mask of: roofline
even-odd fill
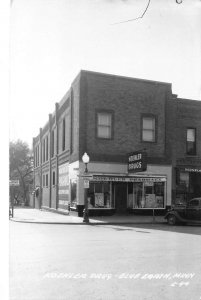
[[[194,102],[194,104],[196,104],[201,105],[201,101],[199,100],[193,99],[181,98],[182,97],[175,99],[180,103],[182,103],[182,101],[186,101],[187,103],[187,101]]]
[[[92,74],[108,77],[112,77],[119,78],[127,80],[132,80],[137,81],[144,82],[152,84],[156,84],[167,85],[171,87],[172,85],[172,83],[163,82],[159,81],[150,80],[146,79],[137,78],[125,76],[112,74],[100,72],[85,70],[81,70],[80,73]]]

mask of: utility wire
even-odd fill
[[[143,18],[145,14],[146,13],[148,8],[150,4],[150,1],[152,0],[148,0],[148,3],[143,13],[140,17],[135,18],[124,21],[119,22],[111,24],[111,25],[115,25],[123,23],[125,23],[137,20]],[[177,4],[181,4],[183,0],[175,0]]]
[[[133,21],[143,18],[143,17],[145,14],[150,4],[150,1],[152,0],[148,0],[148,3],[142,15],[139,17],[132,19],[131,19],[124,21],[119,22],[111,24],[111,25],[115,25],[119,24]]]

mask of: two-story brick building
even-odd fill
[[[174,142],[172,146],[173,156],[173,168],[175,171],[173,175],[174,180],[173,181],[173,193],[175,201],[184,203],[193,197],[197,197],[201,196],[201,101],[197,101],[179,98],[173,102],[175,114],[175,131],[173,136]]]
[[[196,158],[199,162],[201,149],[201,123],[198,117],[191,123],[184,123],[183,113],[188,119],[188,110],[191,111],[191,119],[195,112],[197,117],[201,108],[200,101],[176,99],[171,90],[171,84],[167,83],[124,77],[87,71],[81,71],[73,82],[69,90],[60,102],[56,103],[54,113],[49,115],[49,121],[40,131],[39,135],[33,139],[33,143],[35,166],[34,170],[35,196],[35,206],[62,212],[67,212],[70,205],[72,209],[77,209],[80,216],[84,206],[84,188],[82,175],[84,171],[84,165],[82,161],[82,156],[86,151],[91,159],[88,167],[91,178],[88,193],[88,199],[90,214],[111,214],[115,212],[121,213],[128,211],[140,212],[152,209],[163,210],[171,205],[178,195],[178,170],[182,171],[179,159],[187,159],[184,166],[189,168],[187,154],[182,152],[186,142],[190,150],[192,145],[188,144],[188,139],[192,139],[192,134],[196,140]],[[146,153],[147,171],[137,172],[129,172],[128,167],[128,157],[131,152],[142,151]],[[200,178],[196,171],[196,175],[188,176],[192,182],[196,176],[196,182],[200,183]],[[186,140],[183,131],[189,129]],[[192,188],[200,192],[195,183]],[[192,164],[194,168],[198,164]]]

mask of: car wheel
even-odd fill
[[[169,215],[168,218],[168,224],[171,225],[175,225],[177,221],[177,220],[175,216],[176,215]]]

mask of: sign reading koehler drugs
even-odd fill
[[[133,172],[131,173],[146,171],[147,169],[147,157],[146,152],[142,151],[137,151],[128,155],[128,172]]]

